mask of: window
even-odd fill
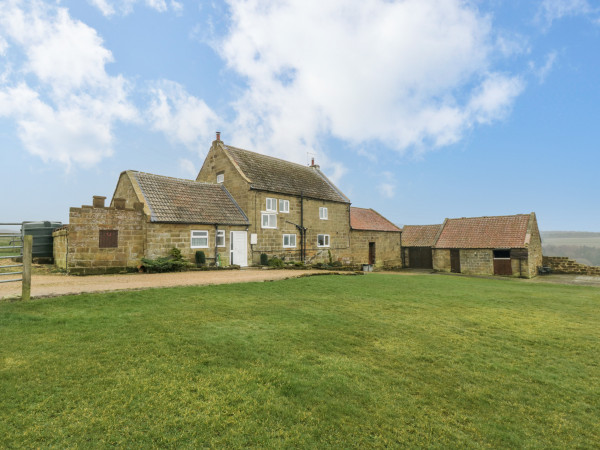
[[[282,213],[289,213],[289,200],[285,200],[281,199],[279,201],[279,211]]]
[[[191,248],[208,248],[208,231],[198,231],[192,230],[191,233]]]
[[[261,214],[262,224],[262,228],[277,228],[277,218],[276,214],[264,213]]]
[[[118,248],[118,230],[99,230],[99,248]]]
[[[294,234],[284,234],[283,237],[283,247],[286,248],[295,248],[296,246],[296,235]]]
[[[510,250],[493,250],[493,257],[496,259],[510,259]]]
[[[317,237],[317,247],[329,247],[330,245],[330,236],[325,234],[319,234]]]
[[[219,247],[225,247],[225,231],[223,230],[218,230],[216,236],[216,246]]]
[[[271,198],[266,198],[266,211],[272,212],[276,212],[277,210],[277,199]]]
[[[320,219],[325,220],[329,219],[328,218],[328,211],[327,207],[320,207],[319,210],[319,215]]]
[[[223,183],[224,181],[224,173],[218,173],[217,175],[216,182],[219,183]]]

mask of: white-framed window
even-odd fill
[[[281,199],[279,201],[279,211],[282,213],[289,213],[289,200],[285,200]]]
[[[325,220],[329,219],[328,218],[328,208],[326,207],[320,207],[319,210],[319,215],[320,219]]]
[[[191,230],[191,248],[208,248],[208,231],[204,230]]]
[[[266,198],[266,211],[271,212],[277,212],[277,199],[273,198]]]
[[[295,248],[296,246],[296,235],[294,234],[283,234],[283,248]]]
[[[219,173],[218,175],[217,173],[216,182],[219,183],[223,183],[224,181],[224,173]]]
[[[277,228],[277,215],[272,213],[263,213],[262,212],[261,217],[262,228],[273,228],[273,229]]]
[[[225,230],[218,230],[216,236],[216,246],[219,247],[225,247]]]
[[[317,247],[329,247],[330,245],[330,236],[326,234],[319,234],[317,237]]]

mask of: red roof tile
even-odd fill
[[[440,223],[436,225],[407,225],[402,228],[402,247],[433,247],[435,243],[435,240],[442,226]]]
[[[352,207],[350,209],[350,225],[352,229],[357,230],[382,231],[401,232],[401,229],[372,209],[368,209]]]
[[[525,248],[528,240],[527,232],[530,215],[525,214],[510,216],[499,216],[452,219],[447,219],[437,242],[434,248],[459,248],[464,249],[487,248]]]

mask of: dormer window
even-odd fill
[[[216,178],[216,182],[219,183],[223,183],[224,181],[224,173],[218,173]]]

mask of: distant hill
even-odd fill
[[[600,266],[600,232],[585,232],[563,231],[541,231],[543,254],[549,256],[567,256],[581,263],[594,266]]]

